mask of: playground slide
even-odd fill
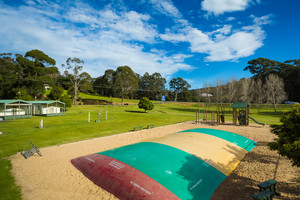
[[[247,116],[255,122],[255,123],[265,126],[265,124],[263,123],[261,123],[257,121],[253,118],[249,116]]]

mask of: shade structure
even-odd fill
[[[230,174],[247,152],[251,151],[255,147],[256,142],[247,138],[234,133],[212,129],[202,129],[191,129],[162,137],[148,141],[126,146],[77,158],[71,160],[72,164],[94,183],[113,194],[118,198],[131,200],[138,199],[209,199],[215,190],[224,179]]]

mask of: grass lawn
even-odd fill
[[[118,103],[121,104],[122,102],[122,100],[121,98],[109,97],[99,95],[95,94],[90,94],[80,93],[79,96],[80,97],[83,99],[87,99],[100,100],[104,100],[110,102]],[[130,99],[124,99],[123,101],[124,101],[123,103],[138,103],[139,101],[140,100]]]
[[[195,112],[197,109],[197,104],[179,104],[169,103],[167,104],[155,104],[154,110],[144,113],[137,105],[119,106],[98,106],[80,105],[74,106],[66,112],[66,116],[48,117],[39,117],[35,116],[31,118],[14,120],[0,123],[0,130],[3,134],[0,137],[0,199],[21,199],[20,187],[16,186],[13,178],[10,174],[11,164],[5,157],[12,155],[23,149],[24,145],[30,140],[39,147],[43,147],[77,141],[120,133],[127,132],[138,126],[143,126],[145,129],[150,123],[156,126],[160,126],[195,120]],[[279,123],[280,115],[274,115],[273,111],[263,110],[259,115],[254,108],[251,112],[251,116],[260,122],[270,124]],[[232,120],[230,108],[226,108],[226,121]],[[38,128],[41,118],[44,122],[44,129]],[[90,112],[91,123],[88,123],[88,113]],[[100,118],[100,123],[94,122],[98,119],[98,115]],[[93,98],[88,96],[83,96],[86,98]],[[125,100],[128,102],[132,102],[132,100]],[[106,110],[108,114],[106,121]],[[101,117],[97,113],[101,113]],[[107,100],[111,101],[109,97]]]

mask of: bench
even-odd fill
[[[149,129],[154,127],[153,123],[152,125],[147,125],[148,130]]]
[[[262,192],[262,191],[266,191],[266,190],[274,192],[275,195],[280,196],[280,193],[276,192],[276,187],[277,181],[272,179],[271,179],[269,180],[268,180],[264,182],[258,184],[257,186],[259,187],[259,191]]]
[[[137,126],[139,127],[134,127],[133,130],[135,131],[143,129],[142,128],[142,126]]]
[[[275,194],[274,192],[268,190],[264,190],[264,191],[258,193],[253,195],[254,196],[252,196],[254,200],[272,200]]]
[[[32,156],[36,153],[40,156],[42,156],[42,155],[37,146],[36,146],[30,141],[28,141],[24,148],[21,152],[21,153],[25,159],[26,159]],[[31,149],[27,150],[26,149],[26,148],[29,143],[32,145]]]

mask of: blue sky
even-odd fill
[[[221,78],[226,81],[233,77],[238,79],[252,76],[249,72],[243,71],[248,61],[256,58],[263,57],[279,61],[285,61],[291,59],[299,59],[300,34],[300,18],[298,12],[300,1],[296,0],[175,0],[95,0],[84,1],[68,0],[63,1],[53,0],[0,0],[0,53],[8,52],[25,54],[28,50],[37,49],[41,50],[56,60],[58,68],[62,71],[60,64],[64,64],[68,57],[78,57],[84,61],[84,71],[88,72],[93,78],[103,75],[105,70],[127,65],[139,74],[160,72],[168,81],[174,77],[181,77],[189,82],[193,89],[203,87],[204,81],[213,85],[214,81]]]

